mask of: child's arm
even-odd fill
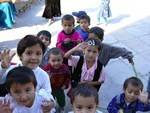
[[[117,96],[113,98],[107,107],[107,109],[108,113],[119,113],[120,109],[119,104],[117,102]]]
[[[83,42],[79,44],[78,45],[71,49],[67,52],[65,53],[64,58],[68,58],[67,59],[71,57],[72,54],[76,51],[83,51],[83,48],[84,50],[87,45],[87,43],[85,42]]]
[[[119,47],[113,46],[107,44],[103,44],[103,52],[102,50],[103,53],[99,55],[104,55],[102,54],[107,55],[103,60],[106,60],[107,63],[110,59],[121,57],[129,60],[133,58],[133,56],[132,52],[127,50],[127,49]],[[106,58],[108,59],[105,59]]]
[[[1,57],[0,68],[0,81],[4,76],[6,75],[4,75],[6,71],[9,71],[7,69],[9,68],[10,64],[11,61],[15,54],[16,53],[10,54],[10,50],[5,50],[1,53]]]

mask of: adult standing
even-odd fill
[[[45,7],[43,15],[44,18],[49,19],[50,24],[54,22],[55,21],[55,17],[60,17],[61,15],[61,7],[60,0],[45,0]]]
[[[100,0],[100,3],[99,10],[97,18],[98,20],[98,24],[107,24],[108,20],[107,20],[111,15],[110,5],[109,7],[110,3],[110,0]]]

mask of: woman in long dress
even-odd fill
[[[60,0],[45,0],[45,7],[43,15],[44,18],[49,19],[50,19],[50,23],[51,22],[55,21],[54,17],[60,17],[61,15],[61,7]]]

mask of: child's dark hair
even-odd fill
[[[79,19],[79,21],[84,19],[88,21],[89,25],[90,23],[90,17],[87,15],[82,15]]]
[[[56,55],[61,55],[63,58],[64,54],[61,49],[54,47],[55,48],[51,48],[49,52],[49,57],[51,54]]]
[[[63,24],[64,19],[65,20],[69,21],[72,20],[74,26],[75,22],[75,20],[73,16],[68,14],[67,14],[63,16],[61,21]]]
[[[39,44],[42,50],[43,54],[45,53],[46,48],[44,44],[40,39],[33,35],[26,35],[25,37],[20,40],[17,46],[17,52],[18,56],[21,56],[24,52],[26,48],[31,47],[37,44]]]
[[[98,93],[96,89],[92,86],[88,84],[84,83],[81,84],[80,84],[75,88],[73,89],[71,99],[71,103],[72,105],[74,101],[76,96],[89,97],[94,97],[96,103],[98,106],[99,101],[98,103],[99,99],[98,98]]]
[[[102,46],[102,44],[100,40],[95,38],[89,38],[85,41],[89,44],[87,45],[97,46],[99,51],[101,50]]]
[[[143,84],[141,80],[139,78],[135,77],[131,77],[127,79],[126,79],[123,86],[124,91],[128,86],[130,84],[141,89],[142,92],[143,88]]]
[[[52,36],[50,32],[46,30],[41,30],[43,31],[38,32],[37,37],[40,37],[42,35],[47,36],[50,42],[51,39],[51,35]]]
[[[37,83],[34,72],[29,68],[25,66],[19,66],[15,68],[14,68],[8,72],[6,79],[6,86],[8,91],[10,92],[11,85],[15,83],[18,84],[25,84],[31,82],[32,82],[35,88],[36,88],[37,84]]]
[[[98,38],[99,39],[102,41],[103,41],[104,34],[104,30],[102,28],[98,27],[93,27],[89,29],[89,33],[91,33],[95,34]]]

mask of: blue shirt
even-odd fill
[[[88,35],[89,33],[81,28],[82,27],[78,27],[76,30],[81,36],[81,38],[85,41],[88,37]]]
[[[124,112],[125,113],[136,113],[138,111],[144,111],[142,112],[150,111],[150,103],[146,104],[143,103],[137,99],[137,100],[131,103],[128,103],[128,105],[125,101],[125,94],[123,93],[119,95],[114,97],[110,103],[109,104],[107,108],[108,112],[111,113],[118,113],[118,112],[121,108]]]

